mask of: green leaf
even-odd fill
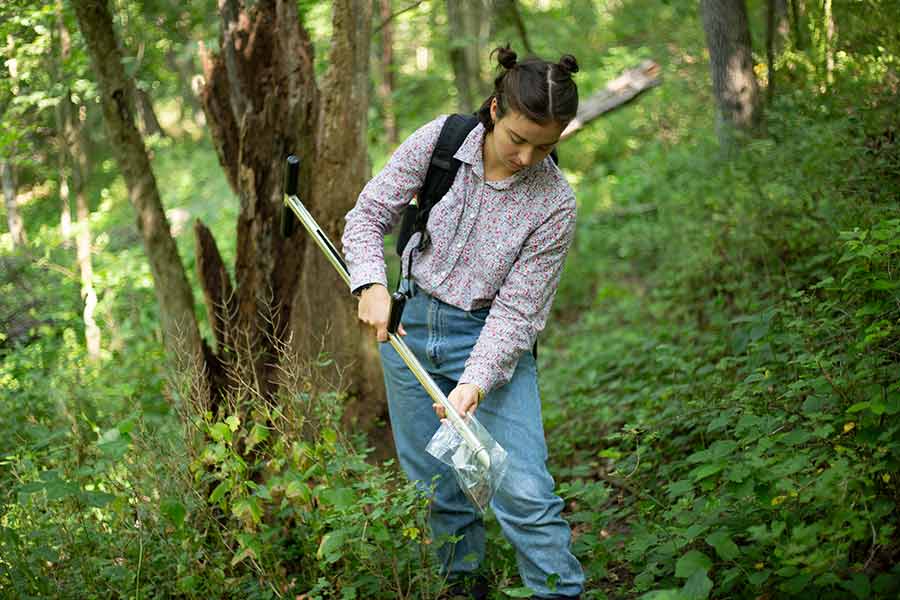
[[[703,465],[693,470],[690,474],[694,481],[699,481],[715,474],[723,470],[725,466],[722,462],[715,464],[709,464]]]
[[[176,528],[180,528],[184,522],[186,515],[186,509],[182,503],[175,499],[164,499],[160,507],[161,512]]]
[[[226,479],[219,483],[212,493],[209,498],[209,503],[214,504],[220,501],[228,491],[232,488],[233,484],[232,480],[230,479]]]
[[[232,558],[231,563],[231,567],[236,565],[247,558],[257,559],[257,556],[253,548],[249,547],[245,547],[236,552]]]
[[[849,582],[842,582],[842,586],[853,594],[857,599],[864,600],[871,597],[871,585],[867,576],[862,573],[854,573]]]
[[[336,530],[328,533],[323,536],[316,554],[317,559],[321,560],[325,560],[329,563],[336,562],[341,556],[340,549],[343,544],[346,533],[341,530]]]
[[[686,600],[681,590],[677,589],[666,589],[662,590],[657,590],[649,592],[641,596],[640,600]]]
[[[321,434],[324,441],[330,446],[334,446],[337,440],[337,434],[335,430],[328,428],[323,430]]]
[[[81,492],[81,496],[86,505],[90,507],[102,508],[114,500],[117,497],[111,494],[99,491],[87,490]]]
[[[262,515],[262,511],[256,498],[252,497],[247,497],[236,502],[232,508],[232,513],[238,518],[246,522],[250,521],[256,525],[260,522]]]
[[[340,510],[345,510],[352,507],[355,501],[355,494],[351,488],[343,487],[337,488],[330,488],[322,490],[319,495],[320,500],[326,504],[331,505]]]
[[[240,420],[236,415],[231,415],[226,418],[225,422],[230,430],[231,432],[235,432],[240,426]]]
[[[255,423],[247,439],[246,446],[248,451],[261,442],[269,438],[269,432],[267,428],[258,423]]]
[[[504,594],[510,597],[519,598],[528,598],[533,597],[534,591],[527,587],[519,587],[515,588],[506,588],[502,590]]]
[[[227,424],[219,422],[210,427],[210,434],[214,441],[231,441],[231,430]]]
[[[695,572],[700,571],[706,572],[712,567],[712,562],[710,558],[703,553],[696,550],[691,550],[679,559],[676,564],[676,576],[680,578],[690,578]]]
[[[713,586],[713,582],[708,577],[705,570],[697,570],[689,577],[682,589],[682,593],[687,600],[706,600]]]
[[[771,573],[771,569],[764,569],[757,572],[749,574],[747,578],[748,580],[753,586],[758,587],[767,581]]]
[[[734,543],[726,530],[720,529],[706,537],[706,542],[715,549],[720,558],[724,560],[732,560],[738,557],[740,553],[738,546]]]
[[[285,496],[290,499],[299,498],[300,502],[307,503],[310,499],[310,489],[305,483],[299,480],[292,480],[287,485],[285,489]]]

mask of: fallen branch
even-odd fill
[[[565,139],[578,131],[593,120],[626,104],[642,93],[661,84],[660,66],[652,60],[646,60],[636,67],[628,70],[612,81],[601,91],[581,102],[575,118],[565,129],[560,139]]]

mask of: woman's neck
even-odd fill
[[[510,177],[513,173],[504,167],[494,152],[493,139],[493,132],[485,132],[482,148],[483,152],[483,162],[484,176],[486,181],[498,181]]]

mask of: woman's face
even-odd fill
[[[514,111],[509,111],[503,118],[497,119],[497,103],[495,99],[491,106],[491,115],[494,120],[494,129],[491,137],[495,155],[503,167],[513,173],[536,164],[548,156],[558,142],[564,127],[561,123],[553,122],[543,125],[534,122]]]

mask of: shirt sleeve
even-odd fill
[[[355,207],[345,215],[346,223],[342,239],[343,252],[350,276],[350,290],[354,290],[368,283],[380,283],[387,286],[386,270],[384,256],[384,238],[398,222],[403,210],[423,184],[433,150],[447,116],[444,115],[424,125],[410,136],[398,147],[382,170],[368,182],[358,197]]]
[[[486,392],[506,384],[511,378],[519,359],[524,352],[531,350],[538,334],[544,329],[557,289],[565,259],[574,237],[576,212],[574,198],[570,198],[565,207],[556,211],[529,236],[493,302],[487,320],[466,364],[460,383],[475,383]]]

